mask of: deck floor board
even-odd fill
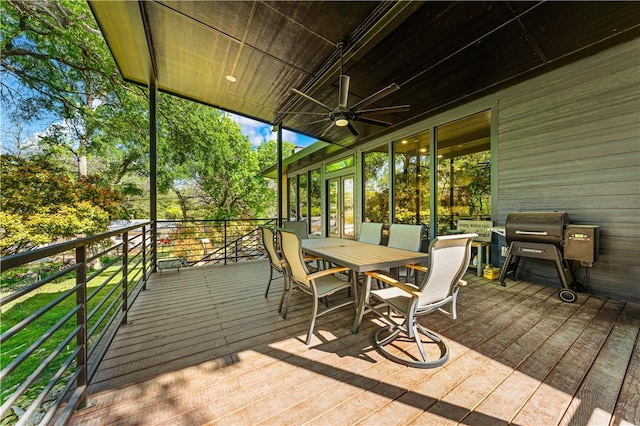
[[[353,309],[346,307],[319,318],[310,347],[304,344],[312,304],[305,295],[294,293],[286,320],[277,313],[282,291],[282,278],[273,280],[268,298],[264,298],[269,266],[265,260],[222,266],[186,268],[155,274],[132,308],[128,323],[120,329],[90,385],[89,408],[78,411],[69,422],[75,425],[142,425],[261,424],[266,425],[333,424],[462,424],[486,425],[627,424],[640,426],[640,343],[640,305],[580,294],[576,304],[561,303],[554,288],[525,281],[508,281],[506,287],[467,273],[468,286],[460,292],[457,321],[435,312],[420,321],[446,339],[452,354],[445,366],[425,370],[409,368],[386,359],[372,348],[373,335],[382,323],[366,314],[358,334],[352,334]],[[346,295],[334,295],[330,303],[340,302]]]

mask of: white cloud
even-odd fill
[[[229,113],[229,116],[240,125],[242,134],[246,135],[253,146],[258,146],[264,141],[271,139],[271,126],[264,123],[235,114]]]
[[[262,142],[276,139],[276,134],[272,132],[272,126],[268,124],[251,119],[235,114],[229,113],[229,116],[240,125],[242,133],[247,136],[253,146],[259,146]],[[283,130],[283,140],[294,144],[298,146],[307,146],[315,142],[315,139],[293,132],[287,130]]]

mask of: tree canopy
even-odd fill
[[[119,95],[125,87],[98,28],[85,2],[55,0],[51,1],[22,1],[6,0],[0,3],[3,19],[3,28],[1,41],[2,69],[3,77],[10,75],[11,79],[2,79],[3,108],[10,107],[14,118],[18,120],[28,120],[45,115],[58,118],[64,125],[54,125],[49,131],[51,135],[46,141],[65,148],[75,157],[80,175],[87,175],[87,155],[100,140],[93,138],[97,128],[107,119],[101,112],[110,104],[119,102]]]
[[[0,254],[7,255],[33,248],[41,244],[52,242],[61,237],[75,237],[81,234],[90,235],[106,231],[108,227],[110,218],[119,217],[122,213],[120,194],[95,184],[91,176],[80,179],[69,176],[65,170],[55,165],[45,158],[37,156],[27,159],[4,155],[0,157],[2,189],[0,201]]]
[[[178,198],[181,210],[181,219],[197,218],[210,219],[224,219],[254,217],[263,217],[274,207],[275,193],[269,189],[268,182],[259,174],[267,161],[275,159],[275,142],[266,142],[255,151],[246,136],[241,133],[240,126],[225,113],[210,107],[166,95],[160,95],[161,115],[159,120],[158,185],[161,192],[171,192]]]
[[[124,82],[86,3],[71,0],[29,1],[4,0],[0,5],[2,12],[0,91],[4,117],[9,117],[17,144],[22,140],[21,130],[28,123],[46,116],[53,124],[38,138],[36,147],[19,147],[9,156],[3,149],[3,220],[0,231],[15,237],[6,247],[26,249],[61,236],[82,233],[99,232],[110,219],[126,217],[149,218],[149,90]],[[275,211],[275,189],[259,172],[276,161],[275,142],[271,141],[256,149],[229,115],[213,108],[161,93],[157,105],[157,173],[159,197],[159,214],[178,219],[225,219],[239,217],[263,217]],[[67,227],[41,223],[48,217]],[[93,225],[83,221],[93,213]],[[68,213],[67,220],[56,215]]]

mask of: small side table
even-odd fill
[[[181,267],[187,264],[186,258],[176,258],[172,259],[160,260],[157,263],[157,268],[160,274],[161,274],[163,270],[172,269],[177,269],[179,273]]]
[[[470,246],[477,249],[477,263],[476,268],[477,270],[476,275],[479,277],[483,276],[483,263],[488,263],[490,256],[490,247],[491,243],[482,241],[474,241]],[[483,254],[485,251],[486,257]]]

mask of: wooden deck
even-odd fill
[[[385,359],[371,347],[372,336],[380,324],[370,315],[366,315],[358,335],[351,334],[353,311],[348,308],[319,319],[311,346],[303,344],[311,307],[302,294],[296,295],[285,321],[276,313],[283,280],[275,280],[269,297],[264,299],[268,262],[258,261],[234,265],[184,269],[157,274],[137,301],[126,325],[122,327],[90,387],[90,407],[75,414],[70,424],[109,425],[190,425],[213,424],[248,425],[453,424],[494,425],[511,423],[521,425],[640,425],[640,305],[580,295],[578,302],[569,305],[559,300],[553,287],[509,280],[506,288],[468,273],[469,286],[460,292],[457,322],[436,312],[420,321],[445,337],[451,348],[451,359],[441,368],[426,370],[408,368]]]

